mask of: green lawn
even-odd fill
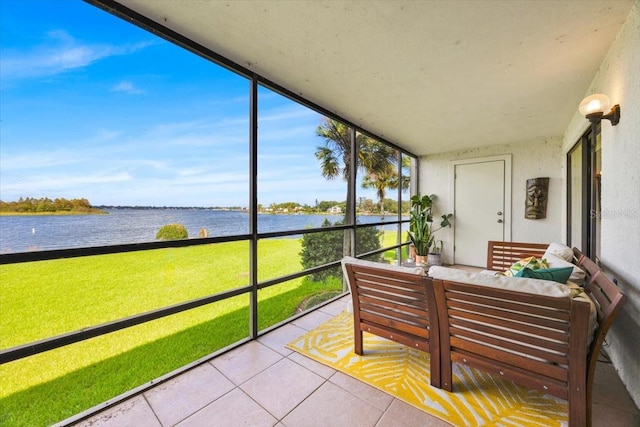
[[[219,244],[4,265],[0,266],[0,348],[6,348],[235,288],[248,285],[249,266],[247,241]],[[0,366],[0,426],[48,425],[69,417],[246,337],[249,333],[249,296],[245,294],[209,305],[6,364]],[[326,292],[342,289],[340,281],[326,285],[299,278],[259,291],[259,328],[263,329],[290,317],[302,302],[312,295],[320,301],[328,297]],[[259,280],[273,279],[300,270],[300,239],[274,239],[259,242]],[[395,233],[385,232],[384,244],[395,244]]]
[[[393,246],[397,244],[397,231],[385,231],[381,238],[382,247],[386,247]],[[384,252],[384,257],[387,262],[392,263],[396,260],[396,250],[395,249]],[[407,249],[403,249],[403,258],[407,258],[406,250]],[[402,237],[406,240],[406,233],[404,233]]]

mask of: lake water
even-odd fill
[[[190,237],[198,237],[201,228],[206,229],[209,237],[229,236],[249,233],[249,216],[247,212],[206,210],[200,209],[109,209],[107,215],[15,216],[0,216],[0,253],[10,253],[120,244],[149,242],[155,240],[155,235],[162,226],[171,223],[180,223],[186,227]],[[319,227],[325,219],[335,222],[342,217],[327,215],[276,215],[266,214],[258,216],[258,232],[262,233],[303,229],[311,227]],[[380,222],[380,216],[365,216],[357,218],[360,223]]]

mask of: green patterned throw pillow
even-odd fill
[[[533,278],[553,281],[561,283],[566,284],[573,271],[573,267],[551,268],[540,268],[535,270],[530,268],[526,267],[517,272],[513,277]]]

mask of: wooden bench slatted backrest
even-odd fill
[[[487,269],[495,271],[505,271],[518,261],[531,256],[541,259],[549,244],[514,242],[488,241],[487,264]]]
[[[570,379],[569,366],[573,367],[577,360],[583,359],[582,371],[585,372],[586,334],[590,306],[585,302],[574,303],[570,298],[556,298],[457,282],[433,280],[440,326],[442,362],[441,367],[442,387],[449,391],[453,390],[451,361],[469,365],[510,378],[525,386],[547,392],[565,399],[569,397]],[[584,326],[582,351],[571,347],[572,336],[576,331],[572,330],[576,324]],[[584,390],[584,383],[579,386]]]
[[[429,310],[429,301],[434,301],[432,289],[427,287],[428,282],[426,276],[353,263],[345,263],[344,265],[352,295],[354,320],[354,350],[356,354],[363,355],[363,331],[436,355],[430,358],[431,384],[439,388],[439,363],[440,359],[438,355],[439,335],[437,324],[437,315]]]

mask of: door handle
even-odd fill
[[[498,219],[497,222],[499,223],[503,223],[503,220],[502,219]]]

